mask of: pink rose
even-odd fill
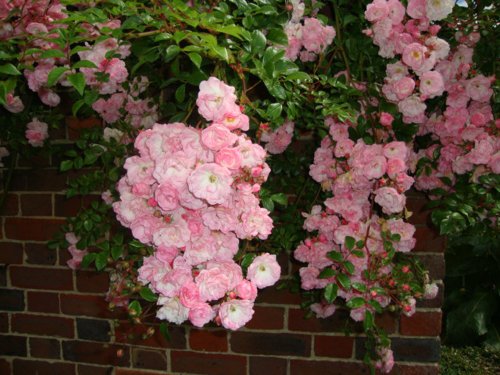
[[[40,121],[36,118],[33,118],[31,122],[27,124],[27,129],[25,133],[26,138],[31,146],[36,147],[42,147],[44,142],[48,137],[48,124]]]
[[[179,206],[178,192],[173,186],[167,183],[161,183],[157,188],[155,192],[155,199],[161,209],[165,211],[169,211],[177,209]]]
[[[254,282],[247,280],[244,279],[238,284],[236,288],[236,292],[239,298],[242,299],[247,300],[254,301],[257,296],[257,287]]]
[[[198,327],[202,327],[213,319],[216,315],[212,307],[208,303],[200,302],[190,308],[188,317],[190,321],[194,326]]]
[[[202,130],[201,139],[204,145],[210,149],[214,151],[219,150],[223,148],[232,146],[235,142],[237,138],[236,134],[231,133],[227,128],[221,125],[216,124],[212,124],[212,125]]]
[[[381,20],[383,18],[387,17],[389,14],[389,8],[387,3],[386,0],[374,0],[372,3],[368,4],[366,10],[364,14],[367,21],[374,22]]]
[[[254,313],[253,306],[253,302],[248,300],[230,300],[221,304],[219,310],[219,317],[223,326],[228,329],[235,330],[240,328],[250,321]]]
[[[189,308],[193,308],[202,301],[200,301],[199,291],[196,284],[193,281],[189,281],[182,286],[180,290],[179,295],[180,300],[183,305]]]
[[[198,198],[205,199],[210,204],[223,204],[228,200],[232,193],[231,186],[233,182],[230,171],[226,168],[214,163],[207,163],[196,168],[190,175],[187,180],[189,189],[193,195]]]
[[[415,81],[409,77],[404,77],[392,83],[393,89],[394,92],[399,100],[402,100],[406,98],[413,93],[415,86]]]
[[[404,48],[402,59],[404,63],[410,67],[415,70],[419,69],[424,63],[426,58],[425,55],[427,51],[427,47],[426,47],[419,43],[411,43]]]
[[[215,162],[220,165],[227,168],[232,170],[236,170],[241,167],[242,159],[240,152],[235,148],[223,148],[216,153],[215,158]]]
[[[406,202],[406,197],[403,195],[398,193],[394,188],[388,187],[383,187],[375,190],[375,202],[379,204],[382,208],[383,212],[387,214],[399,213],[404,209]]]
[[[189,309],[183,305],[180,301],[178,297],[174,297],[170,298],[166,297],[162,297],[158,299],[158,304],[163,306],[156,312],[156,317],[161,320],[166,320],[172,323],[180,324],[188,319]]]
[[[195,280],[200,294],[200,301],[208,301],[217,300],[225,296],[225,295],[229,290],[231,285],[231,281],[227,275],[222,268],[216,268],[202,270],[196,278]]]
[[[392,122],[394,121],[394,117],[389,113],[385,112],[381,112],[380,115],[380,124],[384,126],[388,127],[392,126]]]
[[[248,268],[247,274],[247,278],[251,280],[259,288],[264,288],[275,284],[279,280],[280,276],[281,269],[279,265],[276,260],[276,254],[271,254],[265,253],[255,258],[251,265]]]
[[[200,89],[196,103],[198,107],[199,112],[205,119],[210,121],[219,119],[221,111],[225,111],[225,108],[235,104],[236,98],[234,87],[227,85],[215,77],[211,77],[207,80],[201,82],[199,87]]]
[[[422,74],[420,78],[420,83],[419,90],[422,95],[428,98],[433,98],[437,96],[441,96],[444,91],[444,83],[442,75],[436,71],[429,71]]]

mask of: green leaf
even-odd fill
[[[276,120],[280,115],[282,111],[282,104],[280,103],[271,103],[267,109],[266,113],[269,118],[273,120]]]
[[[81,264],[81,268],[85,268],[89,267],[90,264],[95,261],[97,253],[89,253],[84,256]]]
[[[183,84],[182,85],[178,87],[175,93],[175,97],[177,102],[181,103],[183,102],[185,98],[185,94],[186,86],[187,85]]]
[[[363,324],[365,332],[375,327],[375,324],[373,315],[371,311],[370,310],[366,310],[365,313],[365,318],[363,322]]]
[[[358,291],[363,292],[363,293],[367,291],[367,287],[366,284],[358,282],[354,282],[356,283],[352,283],[352,288]]]
[[[327,257],[332,260],[336,262],[342,262],[344,259],[343,255],[339,252],[335,251],[332,251],[327,253]]]
[[[143,287],[140,291],[140,295],[142,298],[148,302],[156,302],[158,298],[158,297],[151,289],[147,287]]]
[[[174,58],[179,54],[181,50],[179,46],[175,45],[170,45],[166,50],[164,61],[167,62],[171,61]]]
[[[60,166],[60,170],[61,172],[65,172],[73,168],[73,161],[71,160],[65,160],[61,162]]]
[[[325,287],[323,295],[325,299],[328,303],[331,303],[336,299],[338,291],[338,285],[334,283],[330,283]]]
[[[0,66],[0,73],[2,73],[8,75],[21,75],[21,73],[13,64],[9,63],[5,64]]]
[[[336,272],[335,270],[330,267],[323,269],[318,276],[319,279],[323,279],[328,278],[335,276]]]
[[[56,67],[50,71],[48,75],[47,84],[48,87],[55,85],[63,73],[69,70],[69,69],[70,68],[62,66],[64,67]]]
[[[202,58],[199,53],[193,52],[192,52],[188,54],[188,55],[190,59],[193,63],[199,70],[200,66],[201,68]]]
[[[283,193],[276,193],[271,196],[271,199],[275,202],[283,206],[287,206],[288,202],[288,200],[287,196]]]
[[[243,269],[247,269],[256,257],[256,254],[252,253],[249,253],[244,256],[241,262],[241,266]]]
[[[167,341],[171,341],[171,337],[169,332],[167,323],[163,322],[161,322],[159,328],[160,332]]]
[[[338,282],[344,289],[349,290],[351,287],[351,283],[350,279],[347,275],[340,273],[336,276]]]
[[[259,30],[255,30],[252,32],[251,39],[251,45],[252,49],[254,52],[263,50],[265,48],[266,44],[266,36]]]
[[[140,316],[142,312],[142,308],[139,302],[140,301],[135,300],[131,302],[130,302],[128,306],[128,310],[130,315],[135,316]]]
[[[353,250],[355,245],[355,239],[353,237],[347,236],[345,238],[345,245],[348,250]]]
[[[122,256],[123,252],[123,246],[119,245],[116,245],[111,248],[111,255],[114,260],[116,260],[120,258]]]
[[[82,96],[85,89],[85,77],[83,73],[79,72],[80,73],[76,73],[68,75],[67,78],[68,80],[81,96]]]
[[[215,52],[216,56],[217,55],[222,59],[225,61],[228,61],[229,59],[229,55],[228,50],[224,47],[216,45],[215,45],[210,48]]]
[[[96,64],[88,60],[81,60],[72,65],[73,70],[74,69],[81,68],[97,68]]]
[[[349,261],[345,261],[343,264],[344,267],[348,273],[352,275],[353,274],[355,269],[354,265],[350,262]]]
[[[296,71],[291,73],[286,76],[288,80],[308,81],[312,80],[311,79],[310,75],[304,72],[300,71]]]
[[[39,58],[39,59],[56,58],[66,58],[66,56],[63,51],[56,49],[50,49],[52,50],[47,50],[42,53]]]
[[[288,38],[285,32],[281,29],[274,28],[269,31],[266,38],[276,44],[285,46],[288,45]]]
[[[107,252],[101,252],[96,255],[95,262],[96,269],[99,271],[104,269],[106,267],[109,253]]]
[[[354,309],[359,308],[365,305],[365,301],[364,298],[359,297],[355,297],[351,299],[345,305],[351,309]]]

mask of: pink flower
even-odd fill
[[[5,109],[12,113],[18,113],[23,111],[24,109],[24,105],[22,101],[19,96],[15,96],[11,93],[8,93],[5,98],[6,104],[4,104]]]
[[[383,187],[375,190],[375,202],[379,204],[382,208],[383,212],[387,214],[392,214],[401,212],[404,208],[406,203],[406,197],[403,195],[398,193],[394,188],[388,187]]]
[[[48,137],[48,124],[40,121],[36,118],[33,118],[31,122],[27,124],[27,129],[25,133],[26,138],[31,146],[36,147],[42,147],[44,142]]]
[[[431,283],[433,284],[427,284],[425,285],[424,296],[425,299],[434,299],[437,295],[439,291],[439,288],[436,283]]]
[[[236,170],[240,168],[242,161],[242,157],[239,151],[235,148],[223,148],[216,153],[215,158],[215,162],[218,164],[231,170]]]
[[[161,183],[157,188],[155,192],[155,199],[158,204],[162,210],[167,211],[176,210],[179,206],[178,191],[171,185],[167,183]]]
[[[187,180],[189,189],[197,198],[205,199],[209,204],[223,204],[228,200],[231,194],[231,185],[233,182],[230,171],[226,168],[214,163],[208,163],[200,166],[191,173]]]
[[[284,152],[291,142],[293,135],[294,127],[294,123],[291,121],[286,121],[285,123],[273,132],[263,132],[261,139],[262,142],[267,142],[265,148],[269,153],[274,154],[279,154]]]
[[[229,129],[221,125],[213,124],[201,131],[201,139],[204,145],[213,151],[217,151],[223,148],[232,146],[235,142],[237,138],[236,134],[231,133]]]
[[[415,70],[420,68],[424,64],[425,60],[425,54],[427,51],[426,47],[419,43],[411,43],[404,48],[402,59],[403,62],[410,67]]]
[[[253,307],[254,303],[248,300],[230,300],[221,304],[219,310],[219,315],[222,326],[228,329],[235,330],[240,328],[250,321],[254,313]]]
[[[474,100],[481,102],[488,102],[493,94],[493,90],[490,88],[492,80],[482,75],[479,75],[471,79],[466,82],[466,91],[469,96]]]
[[[302,31],[302,43],[304,47],[308,52],[312,52],[318,54],[324,51],[329,44],[331,44],[336,34],[335,29],[330,26],[323,26],[319,20],[315,18],[306,17],[304,20],[304,25]]]
[[[368,4],[366,10],[364,14],[366,19],[371,22],[375,22],[381,20],[389,15],[389,8],[386,0],[374,0],[372,3]]]
[[[247,280],[244,279],[238,284],[236,288],[236,292],[239,298],[242,299],[247,300],[254,301],[257,296],[257,287],[254,282]]]
[[[202,301],[208,301],[217,300],[223,297],[230,290],[231,282],[229,276],[225,273],[223,268],[219,267],[214,267],[214,268],[202,270],[196,278],[195,280],[198,287],[201,302]]]
[[[415,86],[415,81],[409,77],[404,77],[392,83],[393,91],[399,100],[402,100],[406,98],[413,93]]]
[[[337,307],[333,304],[327,304],[315,303],[310,306],[310,308],[316,315],[316,317],[321,318],[327,318],[331,316],[335,313]]]
[[[276,260],[276,254],[271,254],[265,253],[255,258],[251,265],[249,267],[247,273],[247,278],[251,280],[258,288],[264,288],[275,284],[279,280],[280,276],[281,269],[279,265]]]
[[[179,295],[180,300],[183,305],[189,308],[193,308],[202,301],[200,301],[199,291],[196,284],[190,280],[182,286],[180,290]]]
[[[421,99],[418,95],[415,94],[408,97],[402,101],[398,103],[398,108],[401,113],[405,116],[411,117],[415,117],[423,115],[426,108],[425,102],[424,104]]]
[[[452,11],[455,4],[455,0],[437,0],[439,1],[433,0],[435,1],[426,1],[426,15],[430,21],[436,21],[441,20],[447,17]]]
[[[394,117],[389,113],[385,112],[381,112],[380,115],[380,124],[384,126],[388,127],[392,126],[392,122],[394,121]]]
[[[67,261],[67,263],[68,267],[74,270],[75,270],[79,269],[84,256],[88,254],[88,252],[86,249],[82,250],[77,249],[76,245],[75,244],[71,244],[67,249],[70,253],[72,257],[71,259]]]
[[[212,307],[208,303],[200,302],[190,308],[188,317],[190,321],[194,326],[198,327],[202,327],[213,319],[216,315]]]
[[[189,309],[183,305],[180,301],[178,297],[174,297],[170,298],[166,297],[162,297],[158,299],[158,304],[163,306],[157,311],[156,317],[161,320],[166,320],[172,323],[180,324],[188,319]]]
[[[442,75],[436,71],[429,71],[422,74],[420,78],[420,84],[419,89],[421,94],[427,98],[431,98],[442,95],[444,91],[444,83]]]
[[[199,113],[207,120],[218,120],[221,112],[225,112],[226,108],[234,104],[236,100],[235,90],[234,87],[227,85],[215,77],[211,77],[207,80],[201,82],[199,87],[200,89],[196,103],[197,104]]]
[[[253,207],[241,214],[241,223],[237,230],[237,234],[239,238],[247,238],[257,236],[263,240],[267,239],[271,232],[273,227],[273,223],[271,218],[269,216],[269,212],[267,209],[259,207]]]

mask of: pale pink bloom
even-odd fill
[[[407,10],[407,14],[411,17],[415,19],[422,19],[426,18],[426,0],[410,0],[408,1]]]
[[[425,286],[424,295],[424,299],[434,299],[437,295],[439,291],[439,288],[436,283],[431,283],[433,284],[426,284]]]
[[[331,316],[335,313],[337,307],[333,304],[327,304],[315,303],[310,306],[310,308],[315,314],[317,318],[327,318]]]
[[[425,55],[428,50],[428,48],[419,43],[411,43],[404,48],[402,59],[403,62],[410,67],[415,70],[420,68],[424,63],[426,59]]]
[[[405,302],[405,303],[403,307],[403,314],[409,317],[411,317],[416,311],[416,302],[415,298],[411,297]]]
[[[227,127],[220,125],[216,124],[212,124],[212,125],[202,130],[201,135],[201,139],[203,144],[210,149],[214,151],[217,151],[223,148],[232,146],[237,140],[237,136],[230,131]]]
[[[162,183],[156,188],[155,195],[155,199],[161,209],[165,211],[169,211],[177,209],[179,206],[178,191],[171,185],[167,183]]]
[[[60,98],[58,94],[57,95],[54,91],[44,88],[42,88],[38,90],[38,94],[41,101],[46,105],[51,107],[55,107],[59,105],[60,101]]]
[[[415,86],[415,82],[412,78],[408,77],[404,77],[392,83],[393,90],[399,100],[402,100],[406,98],[413,93]]]
[[[164,226],[154,232],[152,242],[157,246],[161,246],[170,247],[174,246],[180,248],[186,246],[186,245],[190,238],[190,233],[186,223],[181,217],[172,219],[172,223]]]
[[[442,75],[436,71],[429,71],[422,74],[420,78],[420,84],[419,89],[421,94],[427,98],[433,98],[437,96],[441,96],[444,91],[444,83]]]
[[[220,267],[214,267],[214,268],[202,270],[196,278],[195,280],[198,287],[201,302],[202,301],[208,301],[217,300],[225,296],[225,295],[231,288],[231,281],[229,277],[226,273],[224,268]]]
[[[240,225],[236,229],[236,233],[238,237],[243,239],[258,236],[260,239],[265,240],[271,234],[273,226],[273,222],[269,215],[269,211],[267,209],[259,207],[251,207],[246,210],[242,214],[240,219],[241,221]]]
[[[491,158],[495,150],[494,146],[494,142],[491,137],[487,137],[487,138],[479,140],[475,139],[475,145],[474,147],[467,156],[468,162],[475,164],[487,164]]]
[[[179,298],[182,304],[188,308],[192,308],[201,302],[200,300],[199,291],[196,284],[192,281],[188,281],[188,282],[184,284],[181,288],[179,292]]]
[[[198,327],[202,327],[209,322],[214,318],[216,314],[211,306],[208,303],[200,302],[190,308],[188,317],[190,321],[194,326]]]
[[[434,54],[437,60],[445,59],[448,56],[450,51],[450,47],[448,43],[444,40],[435,36],[432,36],[425,41],[425,45],[428,47],[431,52],[431,54]]]
[[[466,81],[466,91],[467,95],[469,95],[471,99],[481,102],[488,102],[493,94],[493,90],[490,88],[492,80],[489,78],[482,75],[479,75],[471,79]]]
[[[389,8],[388,3],[384,0],[374,0],[372,3],[368,4],[366,10],[364,14],[366,19],[371,22],[375,22],[387,17],[389,14]]]
[[[401,113],[405,116],[412,117],[417,117],[424,114],[426,107],[425,103],[421,99],[417,94],[415,94],[408,97],[402,101],[398,103],[398,108]]]
[[[436,21],[441,20],[447,17],[452,11],[455,4],[455,0],[427,0],[426,3],[426,12],[427,18],[431,21]]]
[[[409,155],[409,150],[407,146],[404,142],[398,141],[393,141],[391,142],[386,144],[383,148],[383,153],[386,158],[391,159],[402,159],[400,160],[405,161],[408,159]]]
[[[381,206],[384,213],[388,214],[392,214],[401,212],[404,208],[406,203],[406,197],[403,195],[398,193],[394,188],[388,187],[383,187],[375,190],[375,202]]]
[[[180,301],[178,297],[174,297],[170,298],[166,297],[159,297],[157,304],[163,306],[156,312],[156,317],[161,320],[166,320],[172,323],[180,324],[187,320],[189,313],[189,309],[183,305]]]
[[[403,21],[405,14],[406,9],[403,5],[399,0],[387,0],[387,4],[389,11],[389,15],[388,15],[391,20],[393,25],[397,25],[399,24]]]
[[[261,137],[261,141],[266,142],[265,148],[269,153],[274,154],[279,154],[284,152],[287,148],[291,142],[293,136],[294,126],[294,122],[290,121],[286,121],[285,123],[273,132],[263,132]]]
[[[215,77],[210,77],[209,79],[200,83],[199,87],[200,89],[196,103],[197,104],[199,113],[207,120],[218,120],[221,112],[226,108],[234,104],[236,100],[235,90],[234,87],[226,85],[226,84]]]
[[[280,276],[281,269],[279,265],[276,260],[276,254],[271,254],[265,253],[255,258],[252,263],[249,267],[247,273],[247,278],[251,280],[259,289],[264,288],[275,284],[279,280]]]
[[[4,104],[5,109],[12,113],[18,113],[23,111],[24,109],[24,105],[22,101],[19,96],[14,96],[13,93],[8,93],[6,96],[5,101],[6,99],[6,104]]]
[[[358,322],[362,321],[365,319],[366,311],[366,307],[359,307],[361,308],[352,309],[350,312],[350,317],[354,320]]]
[[[33,118],[31,122],[27,124],[27,129],[25,132],[25,136],[31,146],[36,147],[42,147],[44,142],[48,137],[48,124],[40,121],[36,118]]]
[[[304,47],[308,52],[312,52],[318,54],[324,51],[329,44],[331,44],[336,34],[335,29],[330,26],[323,26],[319,20],[315,18],[306,17],[304,20],[304,25],[302,31],[302,43]]]
[[[462,44],[460,44],[457,48],[452,58],[452,62],[457,68],[462,65],[467,65],[472,64],[472,58],[474,51],[473,49]]]
[[[384,347],[380,349],[377,349],[377,354],[379,355],[380,359],[375,363],[376,368],[380,370],[384,373],[390,373],[394,365],[393,351],[388,348]]]
[[[68,267],[74,270],[79,269],[84,256],[88,254],[88,252],[86,249],[82,250],[77,249],[76,244],[77,243],[71,243],[70,241],[70,245],[67,250],[71,255],[73,257],[69,260],[67,262]]]
[[[407,76],[409,72],[407,66],[402,63],[401,61],[397,61],[396,63],[391,64],[387,64],[386,69],[386,74],[388,78],[392,81],[393,80],[397,80]]]
[[[354,147],[354,143],[352,140],[348,139],[344,139],[339,141],[338,141],[335,147],[334,153],[336,157],[340,158],[341,157],[347,157],[352,151]]]
[[[240,328],[250,321],[254,313],[253,307],[254,303],[248,300],[230,300],[221,304],[219,310],[219,317],[221,321],[222,326],[228,329],[235,330]]]
[[[244,279],[237,285],[236,290],[236,292],[239,298],[241,299],[253,301],[256,299],[257,295],[257,287],[254,282]]]
[[[231,130],[241,129],[243,131],[249,131],[249,120],[248,116],[242,113],[242,109],[237,105],[233,103],[224,108],[221,112],[221,116],[214,120]]]
[[[380,115],[380,120],[379,120],[381,125],[388,127],[392,126],[392,122],[394,121],[394,117],[389,113],[385,112],[381,112]]]
[[[220,165],[227,168],[232,170],[236,170],[240,168],[242,161],[242,157],[239,151],[235,148],[223,148],[216,153],[215,158],[215,162]]]
[[[204,199],[211,204],[223,204],[228,200],[232,192],[231,185],[233,182],[230,171],[226,168],[214,163],[208,163],[202,165],[195,169],[187,179],[189,190],[198,198]]]

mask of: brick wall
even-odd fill
[[[349,322],[341,311],[326,320],[306,319],[300,307],[300,296],[268,287],[259,294],[254,318],[246,328],[236,332],[214,329],[199,330],[189,326],[171,328],[172,341],[166,341],[158,331],[146,340],[141,340],[142,332],[128,324],[121,313],[108,311],[103,295],[107,289],[107,275],[88,271],[71,271],[65,264],[69,256],[64,248],[58,252],[46,248],[46,242],[64,221],[64,217],[75,214],[83,202],[78,198],[66,200],[63,193],[66,177],[57,172],[58,160],[40,157],[30,160],[20,160],[13,176],[11,192],[1,213],[0,242],[0,374],[32,375],[61,375],[72,374],[87,375],[220,374],[287,374],[296,375],[319,374],[369,374],[368,369],[361,363],[364,347],[361,326]],[[440,349],[441,309],[443,291],[441,286],[436,300],[421,302],[414,317],[400,319],[388,313],[378,318],[379,323],[391,334],[396,362],[394,374],[437,375]],[[416,254],[426,265],[434,279],[442,279],[444,275],[444,239],[428,228],[428,213],[422,209],[426,199],[415,193],[409,200],[410,210],[414,212],[412,220],[417,226],[417,243]],[[286,275],[290,275],[296,267],[283,255],[280,260]],[[343,334],[347,329],[352,333],[347,337]]]

